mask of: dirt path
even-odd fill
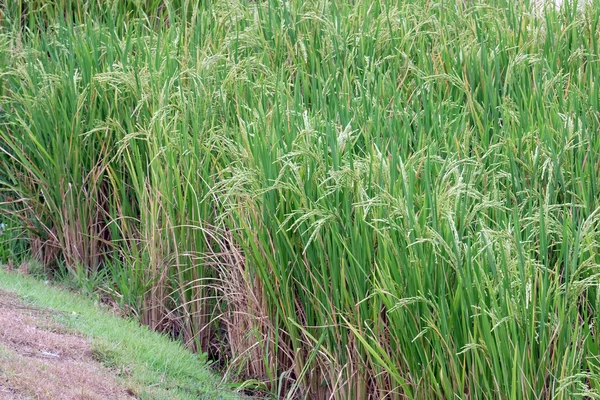
[[[0,290],[0,400],[26,399],[79,400],[120,399],[134,399],[134,395],[119,383],[113,372],[94,360],[91,346],[88,340],[69,332],[52,320],[52,311],[27,306],[10,293]]]

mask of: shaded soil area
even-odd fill
[[[52,318],[53,311],[27,306],[10,293],[0,290],[0,400],[29,399],[86,400],[115,399],[134,399],[133,394],[118,381],[114,373],[94,359],[90,342],[60,326]]]

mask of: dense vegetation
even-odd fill
[[[599,322],[600,292],[600,153],[600,4],[564,4],[558,9],[509,0],[352,0],[101,1],[5,1],[0,18],[0,174],[3,192],[2,219],[11,227],[12,247],[24,240],[31,255],[43,261],[49,271],[66,269],[86,285],[107,295],[155,329],[169,331],[194,349],[208,353],[238,379],[247,379],[279,396],[316,398],[525,399],[600,398]]]

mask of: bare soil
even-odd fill
[[[90,341],[69,331],[55,322],[52,317],[53,311],[27,306],[11,294],[0,290],[0,400],[50,399],[69,400],[132,399],[136,396],[119,381],[113,372],[94,359]]]

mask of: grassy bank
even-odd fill
[[[97,303],[79,295],[50,286],[38,280],[0,269],[0,288],[16,294],[31,305],[57,311],[54,317],[60,324],[79,334],[91,339],[94,357],[112,369],[119,371],[122,379],[136,394],[136,398],[150,399],[234,399],[238,398],[234,393],[229,391],[208,369],[203,358],[191,353],[166,337],[153,332],[133,321],[125,320],[98,307]]]
[[[598,0],[578,11],[575,4],[565,2],[560,9],[535,10],[526,2],[490,1],[275,1],[98,1],[85,4],[64,0],[46,4],[10,2],[3,6],[0,39],[0,175],[4,189],[3,218],[50,271],[65,267],[89,286],[103,291],[154,329],[166,331],[222,363],[228,377],[252,380],[278,396],[315,398],[435,398],[580,399],[600,396],[598,349],[599,180],[600,118]]]

